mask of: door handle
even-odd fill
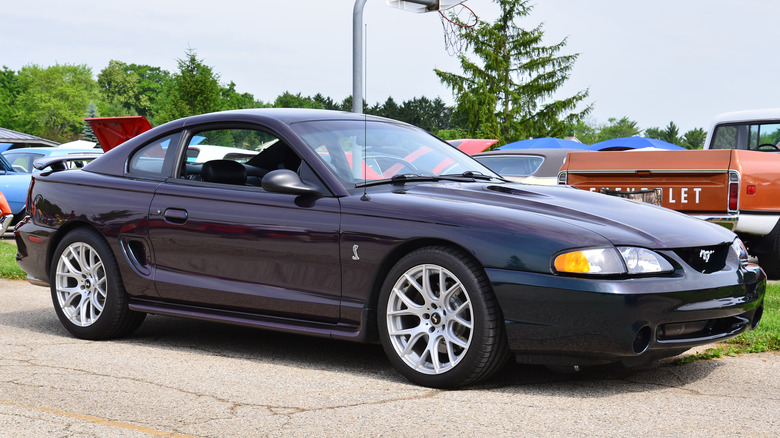
[[[164,219],[168,222],[176,224],[182,224],[186,223],[188,216],[187,210],[178,209],[174,208],[167,208],[164,213]]]

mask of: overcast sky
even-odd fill
[[[355,0],[240,0],[203,1],[137,0],[130,2],[38,0],[34,1],[4,1],[0,18],[0,64],[19,71],[24,65],[87,64],[96,76],[113,59],[129,63],[146,64],[176,72],[178,59],[190,48],[220,75],[221,83],[235,82],[239,92],[248,92],[266,103],[285,91],[311,96],[319,92],[340,101],[352,93],[352,13]],[[780,3],[763,0],[657,0],[650,2],[615,0],[536,0],[532,14],[519,24],[529,28],[544,22],[545,44],[551,45],[568,38],[563,54],[581,54],[561,97],[589,88],[589,102],[595,106],[590,121],[604,124],[608,118],[626,116],[639,123],[640,128],[663,127],[673,120],[682,132],[697,127],[708,129],[711,118],[722,112],[780,106],[778,84],[780,61],[773,48],[780,39]],[[391,95],[397,102],[422,96],[453,102],[450,90],[440,84],[432,69],[460,72],[458,60],[445,51],[441,24],[437,13],[419,14],[388,8],[383,0],[367,0],[364,12],[367,34],[366,100],[371,104],[384,101]],[[491,21],[497,17],[497,6],[492,0],[468,0],[468,4],[482,20]]]

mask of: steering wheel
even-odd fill
[[[390,161],[394,163],[386,168],[382,169],[382,175],[387,178],[391,177],[395,175],[403,174],[408,173],[418,173],[418,168],[411,163],[401,158],[395,157],[388,157],[384,156],[376,160],[379,161]]]
[[[755,150],[780,150],[777,145],[769,143],[765,143],[758,145]]]

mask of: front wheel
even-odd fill
[[[392,269],[385,280],[380,296],[379,309],[379,333],[384,350],[394,366],[412,382],[425,386],[440,388],[460,387],[488,378],[504,365],[509,356],[501,312],[484,273],[476,261],[459,251],[448,247],[431,247],[417,250],[404,257]]]
[[[77,338],[96,340],[127,335],[136,329],[144,319],[146,314],[129,310],[127,302],[128,298],[120,277],[118,266],[110,248],[103,238],[96,231],[85,229],[78,229],[71,232],[59,243],[53,258],[50,275],[52,300],[58,317],[65,328]]]

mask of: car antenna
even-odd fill
[[[361,201],[370,201],[371,199],[367,192],[367,145],[368,141],[367,132],[367,115],[363,109],[364,121],[364,147],[363,156],[363,167],[362,171],[364,176],[363,193],[361,197]],[[364,82],[363,80],[364,90],[363,95],[365,96],[367,92],[367,60],[366,62],[367,50],[364,49],[367,45],[367,42],[361,50],[364,50]],[[367,23],[366,25],[364,35],[366,35],[365,40],[367,41]],[[363,102],[359,102],[362,108]]]

